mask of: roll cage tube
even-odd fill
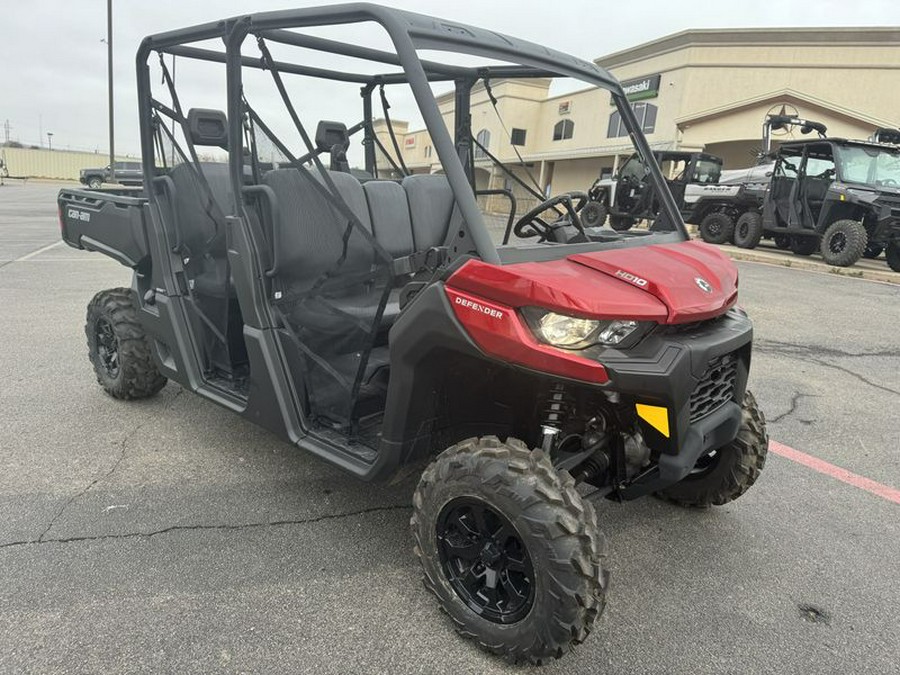
[[[229,140],[232,150],[228,155],[236,198],[235,213],[241,213],[243,205],[239,189],[242,184],[241,153],[243,142],[240,114],[241,67],[261,67],[260,63],[239,53],[246,35],[265,33],[270,41],[296,42],[277,29],[340,25],[371,21],[383,26],[394,46],[397,55],[329,40],[302,38],[307,44],[328,52],[345,55],[350,48],[353,56],[378,62],[395,61],[404,71],[377,76],[353,75],[334,70],[333,79],[365,83],[409,83],[462,216],[469,228],[475,250],[485,262],[500,264],[499,256],[486,227],[464,167],[429,86],[429,81],[448,81],[484,77],[572,77],[609,90],[636,149],[648,166],[650,181],[659,194],[663,211],[684,240],[689,236],[620,84],[606,71],[592,63],[552,49],[483,29],[409,12],[361,3],[251,14],[154,35],[143,40],[137,56],[142,147],[145,175],[153,175],[153,140],[150,125],[150,89],[147,57],[151,51],[184,51],[185,44],[220,38],[225,40],[228,93]],[[467,68],[421,61],[416,50],[432,50],[462,53],[520,64],[493,67]],[[279,70],[322,77],[330,72],[301,66],[282,69],[278,62]],[[220,53],[197,49],[190,55],[207,60],[222,62]]]

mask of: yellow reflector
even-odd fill
[[[846,196],[844,194],[840,194],[840,201],[844,201],[846,200]]]
[[[644,420],[668,439],[670,435],[669,428],[668,413],[667,408],[637,403],[636,410],[638,416]]]

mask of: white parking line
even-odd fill
[[[33,258],[62,244],[63,243],[62,239],[23,256],[12,261],[13,262],[22,262]]]

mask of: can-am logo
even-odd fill
[[[639,287],[644,288],[648,286],[648,281],[635,275],[620,269],[615,272],[616,276],[625,280]]]
[[[70,219],[74,220],[78,220],[86,222],[89,222],[91,218],[91,214],[89,212],[77,210],[73,208],[69,208],[67,211],[67,215]]]
[[[455,297],[455,303],[464,307],[491,317],[499,319],[503,318],[504,313],[500,310],[490,307],[481,304],[459,296]]]
[[[695,280],[696,285],[703,291],[706,293],[712,293],[713,289],[710,283],[701,277],[697,277]]]

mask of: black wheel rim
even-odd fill
[[[845,249],[847,240],[846,235],[842,232],[837,232],[832,237],[829,243],[829,248],[832,253],[840,253]]]
[[[741,223],[738,229],[738,234],[741,239],[747,238],[748,232],[749,227],[747,223]]]
[[[95,325],[95,333],[97,349],[100,364],[110,378],[117,378],[119,371],[119,343],[111,324],[106,318],[100,318]]]
[[[708,229],[711,235],[717,236],[721,233],[722,229],[721,225],[716,221],[712,221],[714,222],[708,224]]]
[[[442,569],[453,590],[478,615],[492,622],[506,624],[517,622],[527,615],[533,603],[534,593],[534,575],[531,561],[523,541],[509,520],[485,502],[471,497],[463,497],[452,500],[444,506],[438,518],[436,527],[437,545]]]

